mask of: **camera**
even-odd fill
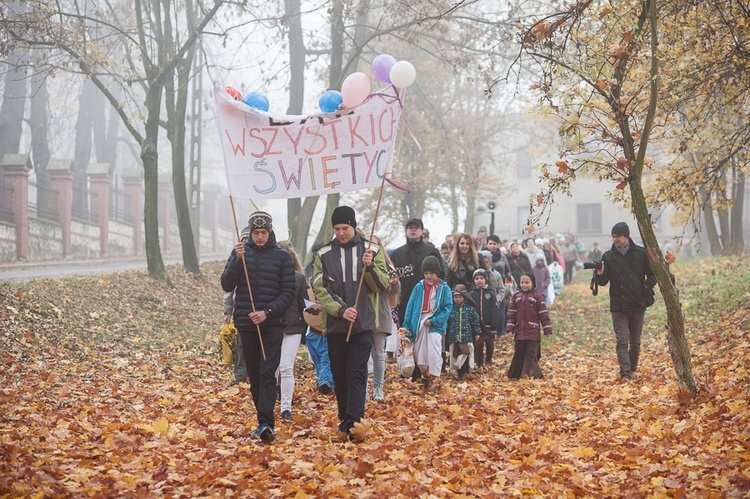
[[[588,261],[583,263],[583,268],[586,269],[594,269],[598,270],[602,268],[602,260],[600,259],[596,259],[598,260]]]

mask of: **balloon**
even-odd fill
[[[390,79],[393,85],[400,88],[405,88],[413,84],[416,78],[416,71],[413,65],[407,61],[399,61],[394,64],[390,71]]]
[[[231,86],[227,86],[226,85],[225,90],[234,100],[242,100],[242,98],[241,94],[238,90]]]
[[[343,99],[343,103],[344,107],[348,108],[356,106],[362,103],[367,98],[370,93],[371,84],[368,76],[360,72],[355,72],[348,76],[343,82],[341,91]]]
[[[397,61],[393,56],[386,54],[381,54],[376,56],[372,63],[372,71],[374,76],[380,81],[387,84],[391,84],[390,73],[391,69]]]
[[[242,101],[246,104],[252,108],[262,111],[267,112],[269,109],[269,101],[264,95],[257,92],[251,92],[245,96]]]
[[[343,100],[342,93],[338,91],[334,90],[328,90],[320,97],[319,102],[319,106],[321,110],[325,113],[331,113],[337,111],[342,104]]]

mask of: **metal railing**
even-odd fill
[[[39,185],[33,182],[30,182],[29,200],[28,205],[30,216],[35,216],[40,219],[57,222],[59,222],[59,190],[50,187]]]
[[[85,189],[73,185],[73,193],[72,216],[75,219],[86,222],[95,223],[99,222],[97,214],[91,211],[91,206],[95,203],[98,198],[97,194],[93,192],[89,192]]]
[[[14,223],[14,192],[12,186],[8,185],[2,185],[0,189],[0,220],[11,223]]]
[[[128,223],[132,223],[129,207],[131,206],[132,200],[130,195],[123,191],[111,189],[110,194],[111,199],[109,213],[110,218],[117,221]]]

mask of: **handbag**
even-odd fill
[[[237,331],[233,323],[225,323],[219,335],[219,346],[221,358],[221,365],[230,366],[235,364],[235,355],[237,347]]]
[[[403,335],[400,335],[399,343],[396,355],[396,363],[400,373],[404,377],[411,378],[414,371],[415,365],[412,342]]]

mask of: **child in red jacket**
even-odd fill
[[[540,352],[541,334],[542,328],[545,335],[551,335],[553,330],[543,295],[535,291],[535,278],[533,274],[526,272],[520,278],[520,290],[515,293],[510,300],[506,330],[515,337],[515,352],[508,373],[509,379],[519,379],[524,376],[540,379],[543,375],[538,363],[538,356]]]

